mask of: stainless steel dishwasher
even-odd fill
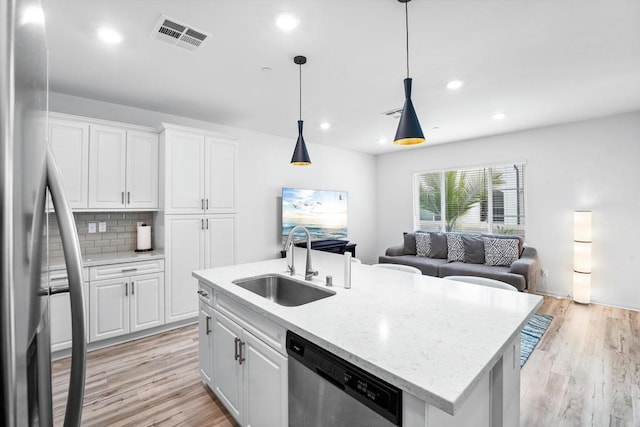
[[[287,335],[287,344],[289,377],[289,427],[355,427],[359,426],[375,427],[402,426],[402,393],[400,389],[378,378],[288,330]]]

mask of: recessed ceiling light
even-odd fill
[[[30,23],[39,24],[44,24],[45,16],[42,8],[36,6],[26,7],[23,13],[20,20],[21,25],[32,24]]]
[[[448,90],[456,90],[460,88],[464,83],[463,81],[457,80],[451,80],[453,81],[448,82],[446,86]]]
[[[328,122],[324,122],[320,124],[320,128],[323,130],[328,130],[331,126],[332,125]]]
[[[378,141],[378,143],[382,145],[382,144],[386,144],[387,143],[387,139],[385,138],[379,138]]]
[[[98,37],[104,42],[110,44],[116,44],[122,42],[124,38],[120,33],[113,29],[108,27],[102,27],[97,30]]]
[[[267,66],[263,66],[262,68],[261,66],[261,71],[264,73],[270,73],[272,70],[272,68]]]
[[[491,117],[496,120],[503,120],[506,116],[506,114],[502,112],[497,112]]]
[[[288,32],[296,28],[299,24],[299,18],[292,14],[287,12],[283,12],[276,16],[276,25],[283,31]]]
[[[433,126],[435,127],[432,127],[433,132],[434,131],[437,131],[441,128],[437,126]]]

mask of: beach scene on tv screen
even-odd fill
[[[282,228],[283,242],[292,229],[298,225],[306,227],[309,231],[313,240],[347,239],[347,207],[348,203],[346,191],[310,190],[306,189],[282,188]],[[302,239],[303,233],[296,233],[296,241]]]

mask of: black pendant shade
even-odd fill
[[[300,114],[298,122],[298,136],[295,148],[290,163],[294,166],[307,166],[312,164],[306,146],[303,135],[303,124],[301,111],[302,99],[302,70],[301,72],[302,65],[306,63],[306,57],[302,56],[296,56],[294,59],[294,63],[299,66],[300,71],[299,75],[300,79],[300,91],[299,95]]]
[[[394,144],[403,145],[411,145],[421,143],[425,141],[424,135],[411,99],[411,89],[412,79],[407,77],[404,81],[405,95],[405,101],[398,128],[394,140]]]
[[[394,140],[394,144],[401,145],[410,145],[419,144],[425,141],[424,135],[422,130],[414,107],[411,98],[411,94],[412,80],[409,76],[409,42],[408,19],[408,9],[407,5],[410,0],[397,0],[401,3],[404,3],[405,7],[406,50],[407,62],[406,61],[407,73],[407,77],[404,81],[405,97],[405,101],[396,134]]]
[[[303,121],[299,119],[298,124],[298,137],[291,161],[291,164],[295,166],[305,166],[311,164],[310,158],[307,150],[303,135]]]

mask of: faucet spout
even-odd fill
[[[318,271],[314,271],[312,267],[311,252],[311,236],[307,228],[301,226],[297,226],[292,229],[288,235],[285,243],[283,249],[286,253],[291,246],[291,264],[287,263],[287,267],[290,274],[292,277],[295,273],[293,238],[294,234],[298,231],[302,231],[305,233],[306,241],[307,252],[306,257],[305,276],[305,280],[311,281],[313,277],[319,275]]]

